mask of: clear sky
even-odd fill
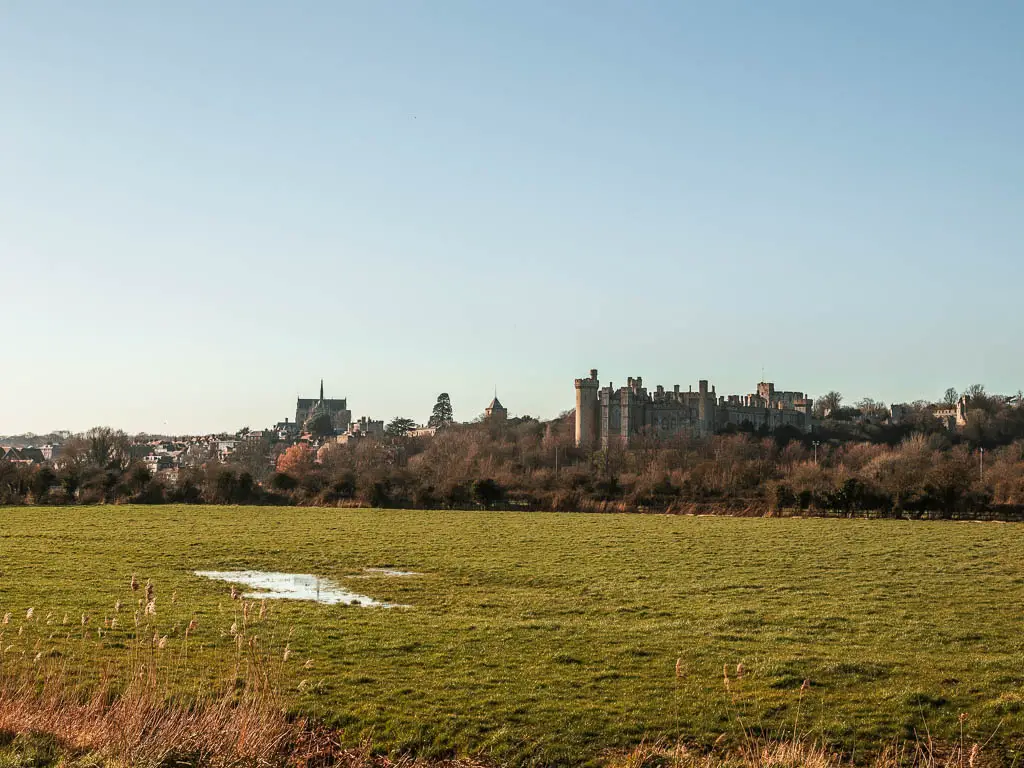
[[[753,391],[762,373],[782,388],[902,401],[981,381],[993,392],[1024,387],[1024,44],[1024,4],[1012,2],[700,2],[263,1],[6,0],[0,3],[0,296],[4,318],[0,389],[0,434],[109,424],[131,431],[197,432],[265,426],[294,414],[295,395],[314,396],[322,376],[329,396],[347,396],[354,416],[426,418],[439,391],[451,393],[457,419],[472,419],[497,394],[512,413],[549,417],[574,406],[573,378],[597,366],[603,383],[641,374],[651,387],[710,379],[720,393]]]

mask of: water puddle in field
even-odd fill
[[[365,576],[409,577],[422,575],[421,573],[412,571],[399,570],[388,567],[368,567],[363,569]]]
[[[378,601],[368,596],[356,593],[346,589],[332,580],[320,578],[314,575],[246,570],[242,571],[194,571],[196,575],[215,580],[244,585],[259,591],[245,593],[241,596],[250,599],[280,599],[303,600],[332,605],[341,604],[368,607],[409,607]]]

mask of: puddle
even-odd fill
[[[196,575],[215,580],[244,585],[261,591],[245,593],[243,597],[251,599],[284,599],[312,601],[325,604],[337,604],[356,605],[366,607],[408,607],[378,601],[368,596],[355,593],[348,590],[331,580],[307,574],[296,574],[247,570],[245,571],[194,571]]]
[[[364,573],[371,575],[387,576],[394,577],[409,577],[422,575],[420,572],[408,571],[382,567],[368,567],[363,569]]]

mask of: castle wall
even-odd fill
[[[698,391],[681,392],[678,384],[669,392],[659,385],[653,393],[643,387],[642,378],[629,378],[626,386],[615,389],[610,385],[599,389],[596,369],[591,371],[591,379],[576,379],[577,408],[576,415],[576,436],[578,445],[607,447],[613,444],[628,444],[631,438],[643,434],[662,437],[684,434],[706,436],[732,425],[739,426],[747,421],[756,428],[775,429],[782,426],[791,426],[806,432],[811,430],[812,401],[799,392],[774,390],[774,384],[761,382],[756,393],[751,395],[732,395],[720,399],[705,379],[698,382]]]

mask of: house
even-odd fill
[[[41,449],[32,447],[20,448],[9,446],[4,447],[0,446],[0,462],[6,462],[14,464],[28,465],[43,464],[46,460]]]

